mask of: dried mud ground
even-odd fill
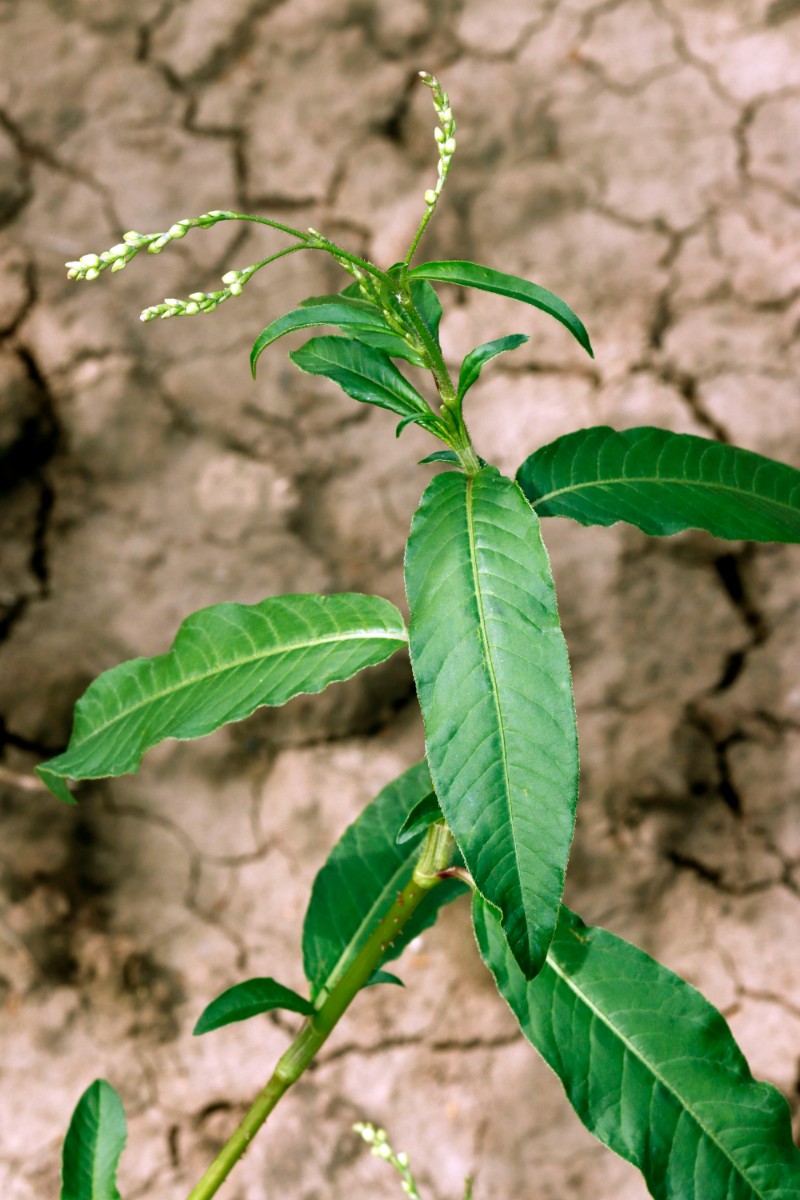
[[[36,1200],[57,1195],[60,1143],[76,1097],[99,1074],[116,1084],[129,1110],[130,1140],[121,1175],[124,1196],[180,1200],[265,1079],[293,1021],[251,1022],[193,1041],[191,1024],[210,997],[239,978],[268,973],[300,986],[298,940],[309,883],[333,841],[375,791],[422,752],[408,666],[400,657],[350,682],[202,741],[160,747],[137,777],[84,788],[74,810],[29,787],[31,766],[66,742],[72,703],[95,674],[125,658],[165,650],[186,613],[224,599],[252,602],[280,591],[365,590],[402,602],[402,545],[430,469],[414,465],[432,446],[418,430],[394,441],[392,420],[295,371],[277,346],[252,384],[246,354],[259,328],[302,297],[342,286],[318,255],[285,259],[212,318],[140,325],[138,310],[166,295],[184,295],[266,254],[271,237],[219,227],[90,286],[67,283],[62,261],[213,207],[240,207],[319,227],[385,264],[402,255],[435,172],[429,94],[413,81],[420,66],[442,73],[455,105],[460,139],[446,200],[425,254],[476,259],[534,278],[564,296],[590,325],[598,356],[592,364],[553,321],[480,293],[452,295],[442,331],[449,359],[510,329],[533,333],[530,344],[487,371],[468,408],[478,451],[510,472],[533,446],[588,423],[655,424],[738,442],[800,466],[797,329],[800,318],[800,3],[796,0],[505,0],[379,2],[299,0],[0,0],[0,1006],[0,1196]],[[573,663],[584,769],[568,898],[586,919],[629,937],[695,982],[726,1013],[754,1068],[800,1109],[800,649],[798,549],[724,544],[697,534],[650,542],[633,530],[592,531],[552,520],[546,528]],[[465,908],[455,905],[404,959],[406,988],[367,992],[226,1187],[228,1200],[396,1195],[396,1182],[349,1131],[359,1117],[385,1124],[410,1155],[427,1198],[457,1197],[469,1172],[478,1198],[639,1200],[641,1179],[583,1132],[549,1072],[520,1038],[475,955]]]

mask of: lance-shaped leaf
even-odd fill
[[[291,353],[290,357],[304,372],[326,377],[337,383],[351,398],[387,409],[432,431],[439,430],[441,423],[423,398],[382,351],[351,339],[331,335],[312,339],[298,350]]]
[[[372,931],[410,879],[418,856],[423,830],[399,847],[395,836],[416,804],[431,792],[432,786],[427,765],[423,762],[415,765],[383,789],[344,833],[315,879],[303,929],[303,964],[317,1008],[346,971]],[[410,941],[435,922],[439,910],[465,890],[463,884],[449,879],[430,891],[387,951],[383,962],[396,958]]]
[[[123,1106],[114,1088],[104,1080],[100,1079],[91,1084],[81,1097],[74,1111],[63,1147],[61,1200],[120,1200],[116,1179],[119,1162],[127,1137],[126,1121]]]
[[[480,952],[527,1037],[560,1078],[571,1103],[588,1129],[606,1145],[640,1169],[653,1196],[668,1200],[792,1200],[800,1194],[800,1153],[793,1144],[789,1107],[771,1085],[755,1081],[723,1017],[698,991],[637,948],[602,929],[587,926],[565,907],[543,971],[533,982],[526,982],[509,952],[496,918],[479,898],[475,899],[473,913]]]
[[[512,334],[480,345],[471,351],[464,359],[460,371],[457,393],[458,400],[462,400],[466,393],[478,379],[484,365],[493,358],[500,354],[517,348],[529,340],[528,335],[520,334]]]
[[[441,807],[480,892],[502,911],[504,928],[516,958],[529,978],[540,969],[555,927],[574,822],[578,772],[577,737],[567,650],[560,628],[550,565],[537,520],[517,485],[489,467],[470,478],[454,473],[441,474],[430,483],[413,521],[406,557],[406,583],[411,613],[409,634],[412,663],[425,724],[428,761]]]
[[[247,1019],[277,1009],[308,1015],[315,1010],[310,1001],[271,978],[255,978],[232,986],[224,991],[207,1006],[199,1018],[193,1030],[194,1035],[198,1036],[229,1024]]]
[[[192,614],[182,625],[170,651],[151,659],[137,659],[109,670],[92,683],[76,707],[72,735],[66,752],[36,768],[41,779],[56,795],[70,802],[66,779],[91,779],[134,772],[146,751],[167,738],[194,739],[248,716],[262,705],[279,705],[301,693],[317,693],[332,682],[344,680],[363,668],[381,662],[407,642],[401,613],[385,599],[355,594],[329,596],[293,595],[271,598],[251,606],[227,602]]]
[[[281,337],[297,330],[318,326],[330,325],[341,329],[370,330],[391,334],[391,330],[377,306],[365,300],[342,296],[311,297],[296,309],[278,318],[265,328],[254,343],[250,357],[251,370],[254,378],[259,357],[268,346]]]
[[[416,804],[402,826],[396,837],[397,844],[403,844],[426,830],[433,824],[445,821],[436,793],[432,791]]]
[[[800,542],[800,470],[749,451],[693,435],[643,427],[619,432],[601,425],[567,435],[533,453],[520,467],[517,478],[529,501],[541,516],[566,516],[586,525],[608,526],[623,520],[651,535],[670,535],[688,528],[701,528],[720,538],[783,542]]]
[[[527,303],[549,314],[565,326],[590,356],[594,357],[588,334],[582,322],[564,301],[546,289],[522,278],[497,271],[484,265],[461,260],[449,260],[421,264],[410,271],[409,279],[425,279],[465,286],[499,294]]]

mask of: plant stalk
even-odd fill
[[[452,849],[452,836],[446,826],[437,823],[429,828],[417,863],[411,878],[369,937],[337,984],[333,988],[317,1012],[309,1018],[297,1036],[279,1060],[271,1077],[236,1130],[188,1196],[187,1200],[211,1200],[283,1095],[303,1074],[350,1004],[382,962],[387,949],[431,889],[443,881],[438,873],[448,866]]]

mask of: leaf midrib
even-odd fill
[[[698,488],[747,496],[755,497],[786,511],[797,514],[799,509],[793,505],[745,488],[720,483],[659,476],[643,476],[615,477],[586,481],[557,489],[540,496],[531,502],[534,508],[564,494],[577,492],[593,488],[629,484],[652,484]]]
[[[628,1052],[641,1063],[656,1080],[678,1103],[681,1108],[686,1111],[701,1131],[729,1162],[736,1173],[751,1190],[756,1200],[769,1200],[767,1194],[759,1190],[723,1143],[709,1130],[699,1115],[683,1099],[681,1095],[664,1077],[658,1070],[633,1044],[629,1039],[617,1026],[586,994],[558,964],[551,949],[547,955],[547,963],[554,972],[586,1007],[621,1041]]]
[[[357,380],[364,380],[373,392],[378,393],[382,392],[393,399],[401,399],[417,412],[424,414],[433,412],[422,397],[398,370],[396,383],[403,385],[394,389],[382,380],[377,380],[349,362],[343,362],[334,356],[327,358],[316,349],[312,352],[324,363],[332,365],[355,376]],[[392,373],[395,369],[387,358],[387,364],[381,364],[382,369],[386,367],[391,375],[392,381],[396,382]]]
[[[470,476],[467,480],[466,499],[466,508],[469,550],[474,589],[478,611],[478,622],[482,648],[491,686],[501,745],[503,778],[505,799],[514,850],[514,857],[519,875],[519,863],[517,851],[517,840],[513,807],[511,803],[511,787],[508,771],[508,758],[504,724],[493,660],[490,652],[491,646],[486,623],[482,592],[480,587],[475,540],[473,505],[474,478]],[[528,924],[527,914],[524,914],[526,929]]]
[[[228,663],[217,669],[210,670],[183,680],[175,685],[150,694],[141,701],[118,714],[102,725],[95,727],[88,736],[74,745],[73,750],[82,749],[94,739],[112,727],[148,705],[212,677],[228,672],[257,661],[318,646],[353,640],[367,639],[397,641],[398,645],[407,643],[407,634],[405,630],[393,634],[385,629],[384,630],[361,631],[283,645]]]
[[[313,1001],[315,1009],[319,1009],[343,973],[352,950],[367,929],[371,927],[376,914],[388,896],[396,893],[403,875],[409,871],[411,861],[407,858],[400,862],[390,878],[385,881],[380,893],[363,917],[357,928],[344,947],[337,960],[325,979]]]

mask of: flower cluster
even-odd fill
[[[377,1129],[369,1123],[359,1122],[353,1128],[371,1148],[373,1155],[390,1163],[401,1176],[401,1188],[409,1200],[420,1200],[416,1183],[410,1169],[408,1156],[402,1152],[395,1154],[388,1142],[386,1131],[381,1128]]]
[[[80,258],[66,263],[68,278],[75,280],[93,281],[105,270],[110,268],[112,272],[120,272],[143,248],[152,254],[157,254],[168,244],[183,237],[191,228],[209,228],[220,220],[229,219],[233,214],[218,209],[195,218],[185,218],[172,225],[167,231],[153,234],[141,234],[135,231],[124,233],[122,242],[99,254],[87,253]]]
[[[440,123],[435,130],[435,137],[439,148],[438,179],[435,188],[427,190],[425,194],[425,201],[429,208],[435,206],[444,185],[456,147],[455,131],[456,126],[449,98],[436,77],[427,72],[421,71],[420,76],[423,83],[431,89],[433,104]]]
[[[191,316],[200,313],[211,313],[221,304],[232,297],[240,295],[245,285],[261,264],[255,264],[241,270],[231,270],[222,276],[222,282],[226,285],[224,289],[207,293],[201,292],[191,293],[187,299],[166,298],[162,303],[148,307],[140,315],[140,320],[146,322],[159,318],[163,319],[178,316]]]

